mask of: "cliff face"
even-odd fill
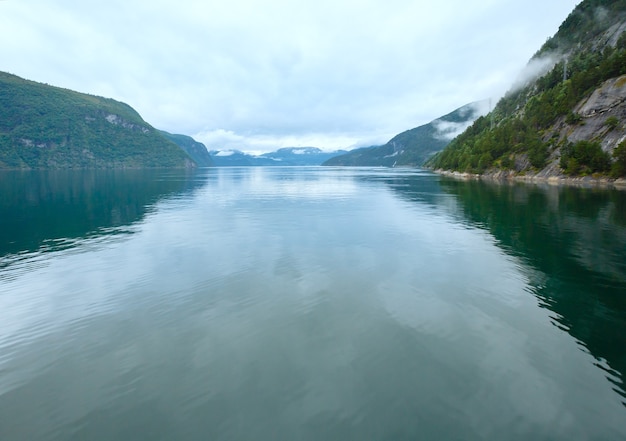
[[[567,124],[564,117],[554,126],[554,130],[560,135],[563,140],[567,138],[571,143],[583,140],[599,140],[604,150],[610,152],[626,137],[626,74],[616,78],[607,80],[588,97],[575,106],[573,112],[581,117],[581,123],[574,125]],[[614,125],[606,123],[611,117],[617,119],[618,123]]]
[[[626,174],[626,0],[585,0],[577,6],[552,38],[538,51],[529,64],[547,67],[538,76],[519,82],[499,102],[488,117],[478,119],[475,124],[457,138],[428,164],[432,168],[476,174],[497,176],[578,177],[588,176],[617,178]]]
[[[572,114],[577,116],[573,121],[562,115],[545,133],[542,140],[557,146],[550,155],[547,165],[540,170],[534,170],[528,161],[519,160],[516,172],[524,172],[528,175],[547,178],[554,177],[566,177],[567,175],[561,166],[562,146],[583,141],[598,143],[606,154],[612,155],[618,145],[626,139],[626,74],[606,81],[602,85],[593,91],[590,96],[580,101],[572,110]]]
[[[195,163],[184,151],[143,120],[137,112],[126,104],[110,99],[80,93],[26,80],[0,71],[0,168],[34,169],[39,168],[128,168],[151,167],[193,167]]]

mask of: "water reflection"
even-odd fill
[[[200,172],[180,170],[169,171],[163,170],[52,170],[48,171],[0,171],[0,257],[39,250],[42,246],[48,251],[72,246],[76,239],[114,234],[126,231],[122,228],[142,219],[157,200],[169,195],[184,194],[204,184]]]
[[[93,247],[87,239],[72,249],[49,253],[0,270],[0,439],[57,440],[163,439],[190,440],[217,439],[322,439],[326,440],[399,439],[624,439],[623,406],[596,364],[613,369],[593,348],[595,359],[569,335],[551,324],[565,328],[568,311],[549,302],[560,296],[540,289],[564,283],[562,273],[533,263],[535,251],[518,240],[507,245],[486,227],[496,225],[518,239],[522,230],[516,217],[501,225],[465,210],[476,197],[490,214],[500,204],[497,196],[480,197],[480,188],[455,189],[432,174],[416,170],[305,168],[283,169],[204,169],[189,177],[166,172],[154,180],[178,184],[144,206],[145,214],[133,224],[133,234],[114,241],[106,236]],[[616,327],[607,329],[604,338],[613,339]],[[544,204],[539,204],[536,216],[545,216]],[[610,262],[619,273],[619,258]],[[604,313],[624,315],[610,307]],[[531,198],[520,196],[522,206]]]
[[[339,171],[320,174],[314,172],[318,167],[235,167],[212,169],[208,171],[215,179],[216,193],[228,195],[239,198],[243,197],[258,200],[268,199],[293,200],[297,199],[314,200],[346,198],[355,193],[358,189],[353,174]]]
[[[462,182],[445,179],[441,181],[442,189],[457,199],[456,213],[465,221],[489,230],[508,253],[519,257],[544,275],[534,281],[533,292],[540,301],[541,306],[553,311],[554,324],[573,336],[596,358],[597,366],[605,370],[610,381],[626,403],[624,380],[626,366],[626,193],[614,190],[476,182]]]

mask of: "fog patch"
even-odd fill
[[[509,92],[510,93],[515,92],[521,89],[537,79],[548,73],[554,66],[565,58],[563,55],[552,53],[550,54],[546,54],[536,58],[531,59],[524,69],[519,74]]]
[[[439,119],[435,120],[431,123],[437,131],[434,137],[441,140],[450,141],[462,133],[473,124],[476,119],[487,114],[491,110],[490,107],[489,100],[485,100],[470,104],[460,109],[458,113],[462,118],[466,118],[466,120],[461,122],[448,121],[443,119]]]
[[[604,7],[602,6],[598,6],[594,11],[594,16],[595,20],[602,22],[608,19],[609,15],[609,11]]]
[[[474,121],[468,121],[460,123],[452,122],[442,120],[438,120],[433,122],[437,132],[434,136],[438,139],[450,141],[465,131]]]

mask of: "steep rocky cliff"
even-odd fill
[[[601,142],[603,150],[612,151],[625,138],[626,118],[626,74],[622,76],[605,81],[601,86],[594,90],[590,96],[582,100],[574,107],[573,112],[581,117],[580,122],[572,125],[567,123],[565,118],[561,117],[551,129],[559,135],[561,140],[567,139],[571,142],[596,139]],[[610,118],[614,118],[619,122],[606,124]]]
[[[552,152],[546,165],[540,170],[533,170],[530,164],[525,164],[516,171],[526,171],[529,176],[546,177],[562,177],[568,175],[561,165],[563,146],[586,141],[598,143],[603,151],[612,156],[614,151],[626,138],[626,74],[605,81],[588,96],[576,104],[572,111],[574,118],[562,116],[546,131],[543,140],[556,146]]]
[[[586,0],[579,4],[561,26],[555,36],[548,40],[530,61],[528,71],[540,72],[532,76],[525,72],[489,115],[479,119],[428,164],[432,168],[503,177],[519,176],[534,177],[571,177],[592,176],[596,178],[617,178],[626,174],[626,0]]]

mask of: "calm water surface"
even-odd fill
[[[228,168],[193,171],[7,172],[0,174],[0,440],[626,440],[626,192],[451,181],[417,170],[314,168]]]

